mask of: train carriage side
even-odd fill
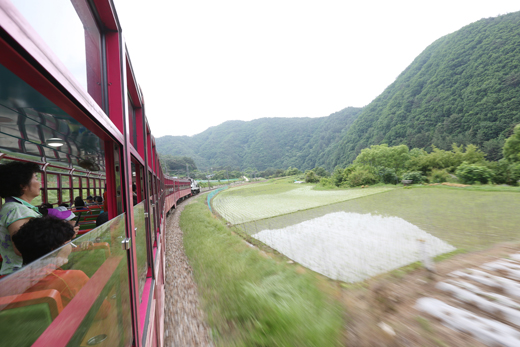
[[[35,162],[40,166],[41,194],[30,203],[37,206],[44,203],[65,204],[78,218],[81,231],[74,243],[82,246],[73,249],[67,244],[16,271],[0,279],[0,346],[162,346],[164,339],[164,229],[166,214],[182,199],[189,196],[186,181],[168,177],[162,172],[153,137],[146,115],[144,99],[136,78],[112,1],[106,0],[61,2],[52,6],[47,2],[34,2],[34,6],[26,7],[15,1],[1,0],[0,5],[0,111],[0,165],[9,161]],[[90,195],[100,197],[104,201],[84,207],[75,205],[75,197],[85,198]],[[52,23],[58,30],[47,30],[47,23]],[[102,225],[98,220],[102,214],[108,216]]]

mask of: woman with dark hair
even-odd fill
[[[0,254],[3,259],[0,275],[10,274],[22,267],[22,259],[21,254],[16,248],[10,238],[17,233],[21,226],[28,222],[31,218],[42,217],[36,206],[31,205],[32,200],[40,194],[40,183],[38,179],[37,173],[41,171],[39,165],[35,163],[9,162],[10,163],[0,165],[0,196],[5,198],[5,202],[0,211]]]
[[[74,207],[78,210],[88,210],[88,209],[85,204],[84,200],[79,196],[77,196],[74,200]]]

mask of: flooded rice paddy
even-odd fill
[[[422,242],[426,245],[425,249],[427,254],[431,258],[447,252],[454,251],[454,247],[424,231],[401,218],[376,216],[365,214],[341,212],[336,212],[281,229],[269,230],[264,230],[252,236],[282,253],[288,257],[312,270],[331,278],[347,282],[359,281],[406,265],[424,259],[424,253],[421,249]]]
[[[287,200],[277,200],[279,191],[271,195],[272,203],[268,201],[269,191],[243,191],[249,200],[241,200],[242,204],[234,205],[236,210],[249,212],[248,222],[235,224],[249,234],[305,266],[330,277],[350,282],[372,276],[419,260],[417,238],[427,239],[432,256],[456,249],[472,251],[488,248],[497,243],[520,240],[520,192],[480,191],[461,188],[427,187],[416,187],[409,189],[390,189],[386,191],[376,191],[371,187],[358,197],[339,202],[334,201],[336,195],[330,194],[331,202],[326,205],[326,191],[320,191],[320,206],[289,213],[294,206]],[[263,203],[248,205],[247,201],[253,201],[259,195]],[[298,204],[302,207],[310,197],[302,195]],[[277,206],[269,208],[269,213],[263,212],[263,206]],[[288,192],[294,189],[283,188]],[[372,188],[374,193],[367,194]],[[358,194],[353,189],[351,194]]]

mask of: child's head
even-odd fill
[[[16,247],[22,255],[24,265],[28,264],[34,261],[60,247],[71,240],[76,235],[72,225],[65,221],[51,217],[42,217],[32,219],[21,227],[16,234],[12,235],[12,240]]]

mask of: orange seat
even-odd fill
[[[49,304],[49,309],[52,319],[53,319],[63,310],[63,306],[61,296],[57,290],[53,289],[47,289],[43,290],[15,295],[8,296],[4,297],[0,297],[0,310],[4,311],[5,310],[44,303]]]

